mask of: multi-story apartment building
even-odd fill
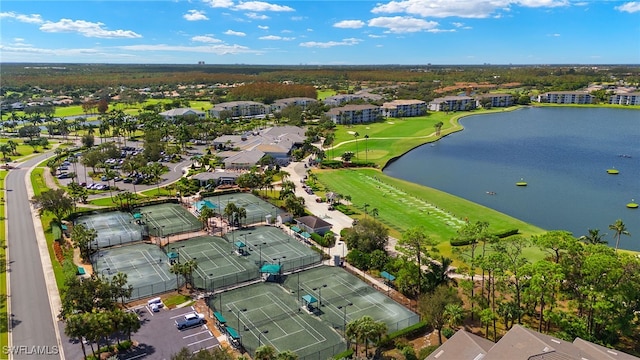
[[[271,104],[270,109],[273,112],[278,112],[289,106],[293,105],[301,107],[304,111],[309,105],[317,102],[317,100],[315,99],[304,97],[295,97],[293,98],[288,98],[275,100],[273,104]]]
[[[378,119],[380,115],[380,107],[375,105],[348,105],[341,107],[333,108],[328,111],[327,114],[334,123],[339,124],[354,124],[372,122]]]
[[[589,104],[593,103],[593,96],[586,92],[582,91],[559,91],[555,92],[549,92],[542,94],[538,96],[538,102],[548,103],[563,104]]]
[[[482,104],[490,101],[490,107],[508,107],[514,105],[514,100],[513,95],[509,94],[484,94],[477,97],[478,102]]]
[[[250,101],[231,101],[233,102],[228,102],[217,104],[211,109],[209,110],[211,117],[218,118],[220,117],[220,113],[224,111],[228,111],[231,113],[231,117],[251,117],[268,114],[270,110],[269,106],[258,102]]]
[[[476,108],[476,102],[474,98],[467,96],[444,96],[446,97],[436,98],[430,102],[428,106],[429,110],[434,111],[465,111],[472,110]]]
[[[640,105],[640,92],[635,92],[631,93],[623,93],[612,95],[610,98],[610,104],[627,105]]]
[[[204,120],[206,116],[206,113],[202,111],[189,108],[178,108],[172,109],[158,114],[164,118],[164,119],[172,122],[179,118],[190,116],[194,116],[201,120]]]
[[[420,116],[425,114],[427,110],[427,106],[426,102],[419,100],[392,100],[394,101],[382,103],[381,112],[382,116],[387,117],[411,117]]]

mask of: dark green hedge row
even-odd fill
[[[426,332],[428,328],[428,326],[426,322],[421,321],[409,327],[391,333],[385,336],[380,342],[379,346],[386,348],[392,345],[393,341],[396,339],[404,337],[414,337],[422,334]]]
[[[450,240],[450,244],[453,246],[464,246],[468,245],[472,243],[472,239],[468,239],[466,238],[462,239],[454,238]],[[510,229],[512,230],[507,230],[503,232],[492,234],[496,237],[500,239],[515,235],[519,233],[519,229]]]

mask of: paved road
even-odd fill
[[[48,155],[44,154],[20,164],[18,169],[11,170],[5,179],[8,245],[9,255],[8,261],[10,288],[9,298],[11,322],[10,334],[14,348],[24,346],[19,352],[13,355],[13,359],[61,359],[59,344],[56,335],[56,330],[52,311],[47,286],[52,286],[46,282],[34,225],[38,226],[33,221],[26,184],[26,177],[30,167],[44,160]],[[46,243],[43,248],[46,252]]]

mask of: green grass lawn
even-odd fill
[[[389,118],[382,122],[352,125],[341,125],[336,128],[334,147],[324,151],[329,158],[338,158],[346,151],[354,152],[357,156],[351,161],[370,161],[382,167],[390,160],[407,152],[416,147],[436,140],[443,136],[464,129],[458,122],[461,117],[505,111],[502,108],[498,110],[480,110],[448,114],[441,112],[430,113],[426,116],[406,118]],[[440,136],[436,136],[434,125],[439,122],[443,123]],[[355,133],[359,134],[356,141]],[[366,134],[369,138],[365,139]]]
[[[5,178],[8,171],[0,170],[0,189],[2,195],[0,201],[0,347],[3,346],[8,345],[8,324],[7,301],[6,264],[6,237],[5,216],[4,218],[5,210],[4,190]]]
[[[466,222],[485,221],[489,223],[491,232],[500,232],[517,228],[525,236],[542,233],[544,230],[486,207],[440,191],[387,176],[379,170],[369,169],[350,169],[348,170],[324,170],[314,171],[320,183],[329,190],[343,195],[351,195],[353,207],[364,214],[364,203],[368,204],[368,212],[375,208],[378,212],[377,219],[389,227],[391,236],[399,238],[406,229],[416,226],[422,226],[432,238],[436,240],[443,254],[451,254],[449,240],[456,235],[457,229]]]

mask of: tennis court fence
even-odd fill
[[[326,348],[311,354],[306,355],[297,357],[300,360],[321,360],[332,359],[334,355],[335,355],[347,350],[347,346],[345,342],[340,344],[337,344]]]
[[[138,286],[134,286],[130,300],[136,300],[157,295],[168,292],[175,291],[179,287],[184,286],[185,282],[183,276],[178,276],[180,277],[161,282],[157,282],[152,284]]]
[[[257,269],[250,269],[241,272],[210,278],[205,278],[196,274],[194,274],[193,284],[196,288],[212,292],[222,288],[225,288],[237,285],[254,280],[259,279],[259,273]]]
[[[144,240],[142,232],[127,231],[129,232],[118,232],[117,235],[105,235],[97,237],[96,240],[91,243],[91,246],[95,248],[103,248],[115,246],[127,245],[143,241]]]

